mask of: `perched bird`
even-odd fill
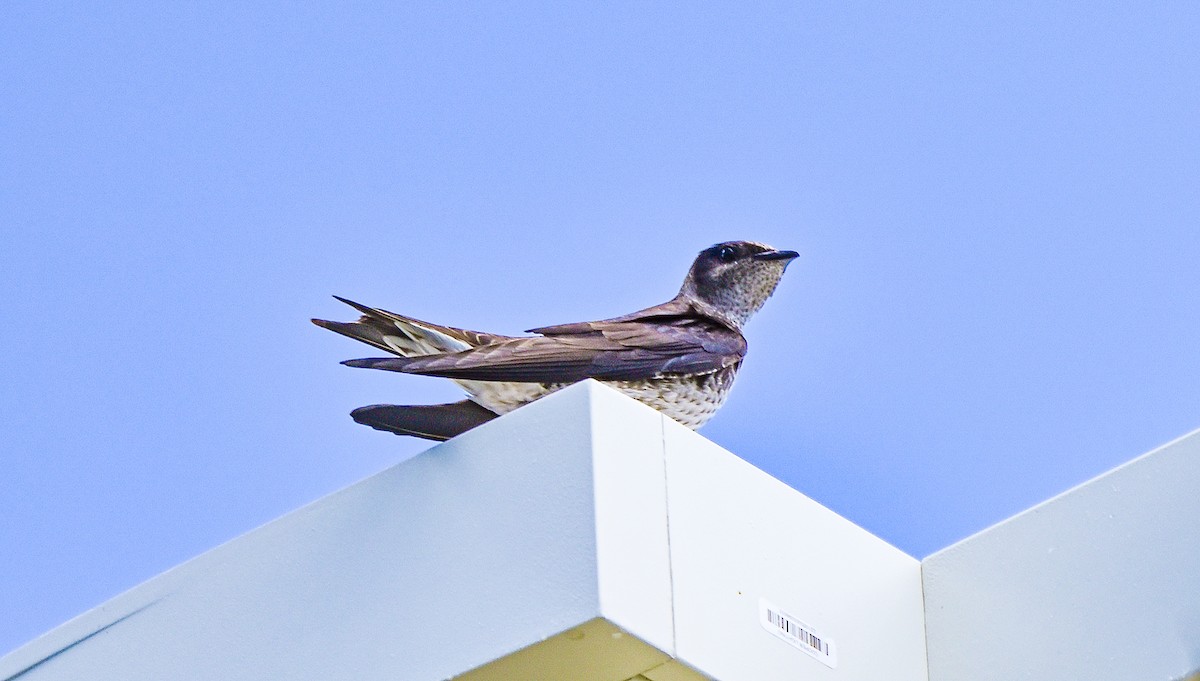
[[[616,318],[530,329],[538,336],[513,337],[441,326],[338,298],[363,314],[358,321],[347,323],[313,319],[315,324],[389,352],[394,357],[348,360],[343,365],[449,378],[465,389],[469,398],[452,404],[411,406],[375,405],[353,410],[354,421],[385,431],[435,440],[447,439],[586,377],[596,379],[694,429],[706,423],[725,401],[748,346],[741,327],[770,297],[789,263],[799,254],[754,242],[731,241],[704,249],[693,263],[678,294],[668,302]]]

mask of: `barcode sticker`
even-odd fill
[[[805,622],[787,613],[764,599],[759,599],[759,623],[770,633],[815,658],[830,668],[837,668],[837,651],[833,640]]]

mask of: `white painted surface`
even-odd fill
[[[1179,679],[1200,668],[1200,435],[1197,431],[925,559],[924,567],[931,681],[1061,681],[1071,679],[1110,681]]]
[[[676,657],[721,680],[758,681],[824,679],[851,681],[924,681],[926,674],[919,562],[682,426],[665,423],[669,521],[676,622]],[[839,660],[833,669],[766,631],[759,622],[759,599],[773,603],[835,641]]]
[[[373,679],[428,681],[448,678],[597,616],[598,590],[588,404],[583,387],[491,423],[271,523],[135,588],[0,660],[0,680],[28,670],[20,681],[62,680]],[[135,615],[37,665],[44,658],[131,612]]]
[[[1182,439],[931,557],[921,564],[693,432],[608,388],[589,382],[561,391],[238,538],[113,599],[0,660],[1,681],[250,679],[436,681],[469,672],[472,679],[504,678],[514,668],[530,680],[560,681],[560,669],[587,665],[589,681],[626,681],[637,668],[645,679],[694,679],[694,675],[668,654],[719,681],[910,681],[1179,679],[1200,665],[1200,433]],[[783,612],[835,646],[836,655],[818,656],[763,627],[763,603]]]
[[[669,654],[674,654],[674,644],[670,564],[668,545],[666,489],[662,433],[663,415],[598,384],[591,384],[593,466],[600,610],[602,615],[648,643]]]

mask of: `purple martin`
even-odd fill
[[[389,352],[393,357],[347,360],[344,365],[453,379],[468,393],[466,400],[442,405],[374,405],[355,409],[351,414],[356,422],[384,431],[443,441],[568,385],[589,378],[596,379],[694,429],[706,423],[725,401],[748,346],[740,329],[773,293],[787,266],[799,254],[754,242],[734,241],[717,244],[698,253],[677,295],[668,302],[615,318],[529,329],[536,336],[514,337],[437,325],[339,298],[363,314],[355,323],[312,319],[315,324]]]

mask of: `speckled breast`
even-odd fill
[[[739,365],[734,365],[711,373],[681,376],[671,376],[641,381],[603,381],[608,385],[633,398],[656,409],[688,427],[696,429],[705,424],[722,406],[730,391]]]
[[[739,364],[706,374],[669,376],[635,381],[601,381],[622,393],[660,411],[686,426],[695,429],[706,423],[724,403],[732,386]],[[569,384],[516,383],[456,380],[471,396],[474,401],[499,414],[503,414],[558,390]]]

